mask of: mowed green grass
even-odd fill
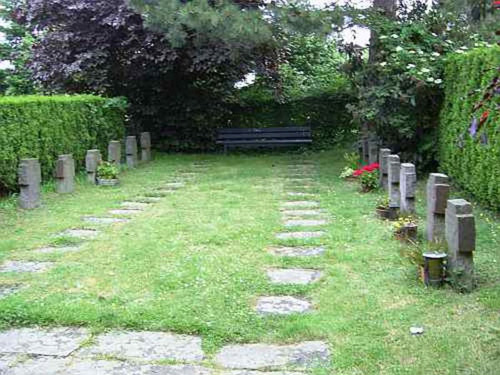
[[[79,181],[75,195],[60,196],[48,191],[44,193],[44,207],[30,212],[17,211],[12,200],[0,201],[0,259],[57,261],[56,267],[43,274],[0,274],[0,283],[22,283],[28,285],[25,289],[0,301],[0,327],[31,325],[84,325],[96,332],[115,327],[140,330],[160,330],[202,335],[205,349],[210,356],[226,343],[261,342],[288,343],[306,340],[326,340],[331,344],[332,362],[330,367],[314,370],[319,374],[497,374],[500,367],[500,222],[476,207],[478,236],[476,261],[480,287],[471,294],[460,294],[449,288],[427,289],[416,280],[416,269],[401,255],[402,245],[392,238],[391,225],[374,218],[375,200],[384,193],[361,194],[356,184],[344,182],[337,177],[343,165],[342,150],[328,152],[307,154],[187,155],[159,155],[154,163],[123,173],[120,188],[98,188]],[[266,251],[266,247],[278,243],[273,234],[283,230],[279,208],[290,188],[285,180],[288,162],[303,159],[314,160],[318,169],[313,190],[331,218],[326,237],[310,243],[324,243],[328,249],[324,256],[304,259],[275,257]],[[156,203],[128,223],[109,226],[83,224],[81,217],[86,215],[101,216],[125,200],[136,198],[173,179],[182,171],[192,171],[192,162],[207,161],[207,170],[186,183],[186,187]],[[313,301],[315,313],[283,317],[259,317],[252,309],[258,295],[299,295]],[[56,242],[55,234],[66,229],[80,227],[99,228],[102,232],[97,239],[86,242],[80,252],[61,254],[35,254],[32,249]],[[272,286],[267,280],[265,270],[271,267],[301,267],[322,269],[325,275],[321,282],[308,286]],[[426,333],[418,337],[409,335],[411,325],[423,325]],[[419,214],[423,215],[423,196],[418,201]]]

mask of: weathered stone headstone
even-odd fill
[[[380,170],[379,176],[379,180],[380,186],[384,188],[382,189],[388,190],[388,162],[387,157],[391,154],[391,150],[387,148],[383,148],[379,150],[379,172]]]
[[[140,134],[141,154],[141,160],[147,162],[151,160],[151,137],[150,132],[143,132]]]
[[[138,160],[137,141],[135,136],[127,136],[126,141],[125,149],[126,153],[126,160],[127,166],[131,168],[135,168],[137,165]]]
[[[367,136],[363,136],[361,140],[362,150],[362,160],[364,164],[368,164],[369,162],[369,137]]]
[[[416,173],[415,165],[411,163],[402,163],[400,173],[400,212],[407,214],[415,214],[415,197],[417,180]]]
[[[102,160],[102,157],[100,151],[96,149],[92,149],[94,150],[88,150],[86,155],[86,159],[85,160],[86,164],[87,180],[95,185],[96,181],[96,176],[97,168],[99,164]]]
[[[121,141],[111,140],[108,146],[108,161],[115,164],[119,166],[121,163]]]
[[[390,155],[387,157],[388,169],[388,188],[389,204],[389,208],[394,209],[398,209],[400,206],[400,192],[399,188],[400,170],[400,159],[398,155]]]
[[[476,237],[474,216],[472,212],[472,207],[470,203],[463,199],[453,199],[447,201],[445,221],[445,234],[448,247],[448,268],[452,276],[459,285],[469,290],[473,288],[474,284],[474,277],[473,253],[475,249],[475,241]]]
[[[368,161],[370,164],[375,163],[379,161],[379,144],[378,139],[374,138],[370,138],[368,147],[369,155],[369,159]]]
[[[445,214],[450,187],[448,184],[448,175],[437,173],[430,173],[427,185],[427,240],[433,242],[444,242],[445,238]]]
[[[72,193],[74,190],[75,164],[72,154],[66,154],[64,155],[59,155],[56,165],[56,189],[57,193]]]
[[[41,168],[38,159],[21,159],[21,161],[18,170],[18,180],[20,187],[19,201],[19,206],[24,209],[33,209],[40,206],[41,202],[40,194],[41,174]]]

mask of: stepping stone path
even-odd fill
[[[282,213],[283,215],[288,216],[298,217],[303,216],[309,216],[324,215],[326,211],[318,210],[283,210]]]
[[[264,315],[276,314],[277,315],[288,315],[298,313],[304,313],[310,311],[312,307],[310,302],[305,300],[290,296],[268,296],[266,297],[260,297],[257,302],[256,306],[256,310],[259,314]]]
[[[133,208],[135,209],[129,208],[131,209],[114,209],[109,211],[108,210],[109,214],[116,215],[134,215],[142,213],[143,210],[137,209]]]
[[[283,246],[279,247],[273,247],[269,248],[269,251],[274,254],[279,256],[296,257],[309,257],[322,255],[326,252],[326,248],[322,246],[298,246],[292,247]]]
[[[266,272],[272,284],[298,284],[303,285],[315,282],[321,278],[322,274],[319,270],[303,269],[271,269]]]
[[[0,267],[0,272],[4,273],[7,272],[14,272],[18,273],[31,272],[43,272],[49,269],[54,266],[54,262],[48,262],[26,261],[5,261]]]
[[[316,196],[316,195],[312,193],[296,192],[289,192],[288,191],[287,196],[294,197],[312,197]]]
[[[75,252],[81,250],[81,246],[59,246],[61,247],[55,246],[46,246],[48,247],[44,247],[33,250],[35,251],[33,252],[43,254],[50,253],[57,253]]]
[[[282,204],[282,207],[286,208],[295,207],[317,207],[319,206],[319,202],[315,201],[289,201]]]
[[[78,354],[79,357],[93,356],[102,356],[104,355],[127,359],[134,359],[155,361],[156,360],[199,361],[203,360],[204,356],[201,346],[201,340],[199,337],[159,332],[127,332],[117,331],[103,334],[97,337],[95,345],[82,349]]]
[[[69,229],[59,234],[59,236],[63,236],[82,239],[91,239],[97,237],[99,233],[97,230],[91,229]]]
[[[121,218],[100,217],[84,217],[83,220],[84,221],[89,223],[104,224],[123,223],[131,221],[129,219]]]
[[[121,206],[124,207],[133,209],[138,210],[145,210],[150,204],[148,203],[132,201],[125,201],[121,203]]]
[[[321,231],[304,231],[302,232],[285,232],[276,234],[276,238],[281,240],[300,239],[309,239],[322,237],[325,233],[326,232]]]
[[[329,363],[330,352],[327,344],[321,341],[308,341],[299,344],[291,345],[246,344],[242,345],[231,345],[224,347],[216,354],[215,361],[217,365],[228,368],[257,370],[266,369],[280,369],[290,367],[305,369],[312,366],[319,366]],[[284,374],[294,374],[296,373],[290,372]],[[244,372],[238,374],[245,374]]]
[[[13,284],[15,285],[0,285],[0,299],[4,298],[10,295],[15,293],[21,289],[22,289],[22,286],[18,284]],[[1,363],[0,366],[0,374],[2,374],[1,371]],[[0,360],[1,362],[1,357]]]
[[[323,219],[314,220],[306,219],[302,219],[300,220],[285,220],[284,224],[286,228],[287,227],[304,226],[306,227],[319,226],[321,226],[327,224],[327,220]]]

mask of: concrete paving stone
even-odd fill
[[[314,197],[318,195],[316,194],[304,192],[287,192],[286,195],[290,197]]]
[[[295,369],[305,369],[314,366],[319,366],[328,364],[330,359],[330,351],[327,344],[321,341],[308,341],[297,344],[289,345],[253,344],[233,345],[225,346],[216,354],[215,361],[217,365],[227,368],[238,369],[261,370],[276,370],[291,367]],[[237,375],[248,375],[243,372]],[[294,374],[293,372],[288,374]]]
[[[326,214],[326,211],[321,209],[315,209],[297,210],[293,210],[289,209],[291,210],[282,210],[282,214],[285,215],[293,217],[306,216],[313,216],[322,215]]]
[[[306,207],[317,207],[319,206],[319,202],[315,201],[307,201],[303,200],[305,201],[291,201],[283,202],[282,205],[283,208]]]
[[[271,283],[276,284],[297,284],[304,285],[316,282],[321,278],[323,272],[316,270],[312,269],[291,268],[287,269],[271,269],[267,270],[267,274],[269,278]]]
[[[125,218],[121,218],[101,217],[85,217],[84,216],[83,221],[90,223],[100,224],[104,224],[123,223],[128,222],[131,220]]]
[[[186,185],[182,182],[171,182],[169,183],[165,183],[164,186],[165,187],[172,189],[178,189],[183,187]]]
[[[58,253],[75,252],[81,250],[81,245],[74,245],[70,246],[49,246],[38,248],[32,251],[35,253],[45,254],[50,253]]]
[[[48,355],[65,357],[77,349],[89,336],[89,331],[83,328],[63,327],[45,329],[41,328],[17,328],[4,331],[0,331],[0,354],[5,353],[19,353],[33,355]]]
[[[113,331],[97,336],[95,345],[82,349],[79,354],[80,356],[99,355],[111,355],[120,358],[132,358],[146,360],[166,360],[189,361],[200,361],[205,357],[201,348],[201,337],[175,334],[163,332]]]
[[[309,220],[311,219],[292,219],[288,220],[285,220],[284,225],[286,227],[291,227],[302,226],[307,227],[322,226],[327,224],[328,222],[327,220],[323,219]]]
[[[21,284],[17,284],[3,285],[0,284],[0,299],[4,298],[17,292],[22,289],[22,285]]]
[[[123,207],[139,210],[145,210],[150,205],[149,203],[133,201],[125,201],[120,204]]]
[[[5,261],[0,267],[0,272],[4,273],[5,272],[13,272],[17,273],[32,272],[36,273],[39,272],[43,272],[49,269],[54,266],[54,262],[25,261],[24,261]]]
[[[114,209],[107,212],[112,215],[119,215],[117,216],[123,215],[125,216],[130,215],[134,215],[142,213],[142,210],[136,209]]]
[[[42,357],[29,360],[10,369],[5,375],[107,375],[212,375],[211,370],[202,367],[189,365],[159,365],[137,364],[113,360],[84,360],[64,358],[51,358]]]
[[[99,233],[97,230],[91,229],[70,229],[61,233],[60,236],[73,237],[73,238],[86,239],[91,239],[97,237]]]
[[[275,246],[268,249],[271,253],[278,256],[299,257],[309,257],[323,255],[327,249],[323,246],[295,246],[297,247],[289,246]]]
[[[273,314],[280,315],[287,315],[299,313],[304,313],[310,311],[312,307],[310,302],[306,300],[297,298],[292,296],[267,296],[258,298],[256,306],[256,311],[262,315],[269,315]]]
[[[6,375],[10,367],[15,364],[16,361],[18,356],[17,354],[3,354],[5,355],[0,355],[0,375]]]
[[[265,371],[245,370],[233,370],[229,371],[226,371],[220,374],[223,375],[307,375],[303,372],[291,371]]]
[[[319,238],[325,235],[325,231],[303,231],[299,232],[285,232],[276,234],[276,238],[280,240],[299,239],[304,239]]]
[[[152,203],[160,202],[163,199],[160,197],[138,197],[134,199],[138,202],[142,202],[151,204]]]

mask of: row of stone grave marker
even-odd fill
[[[426,239],[431,243],[446,243],[448,251],[447,267],[461,283],[469,288],[473,286],[473,253],[475,249],[475,221],[471,204],[463,199],[449,199],[450,186],[448,176],[440,173],[431,173],[428,178],[426,191],[427,205],[426,228]],[[411,163],[401,163],[398,155],[391,154],[391,149],[381,148],[378,153],[380,166],[380,186],[388,191],[389,203],[389,208],[398,211],[403,214],[415,214],[416,174],[415,165]],[[367,150],[373,150],[370,146]]]
[[[42,180],[40,164],[38,158],[21,159],[18,170],[18,181],[20,188],[20,192],[18,200],[19,206],[24,209],[33,209],[41,206],[41,184]],[[71,154],[58,155],[55,174],[56,182],[56,192],[62,194],[74,192],[75,180],[75,161]],[[88,182],[96,183],[97,168],[102,159],[100,150],[93,149],[87,151],[85,161]],[[127,136],[125,144],[126,163],[129,168],[135,168],[138,164],[138,152],[136,136]],[[151,159],[151,136],[149,132],[142,132],[140,135],[140,140],[142,156],[141,162],[149,162]],[[108,161],[121,166],[121,141],[111,140],[108,146]]]

